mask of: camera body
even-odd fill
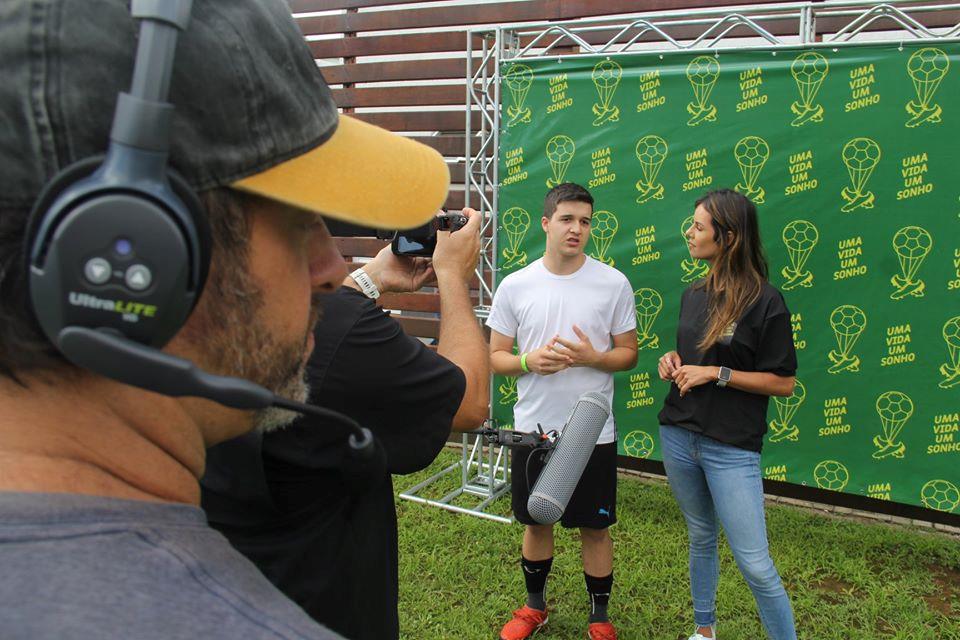
[[[399,256],[422,257],[431,257],[436,247],[436,235],[438,231],[457,231],[468,223],[468,218],[460,213],[448,213],[444,212],[420,227],[404,231],[397,231],[393,237],[391,247],[394,254]]]

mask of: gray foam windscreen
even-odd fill
[[[527,507],[530,516],[539,524],[553,524],[561,518],[589,460],[601,431],[610,414],[610,405],[606,397],[596,392],[587,392],[580,396],[566,424],[556,445],[535,484],[528,500]]]

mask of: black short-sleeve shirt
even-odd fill
[[[706,291],[695,284],[683,292],[677,336],[677,351],[683,364],[706,366],[725,366],[737,371],[768,372],[783,376],[795,376],[797,364],[789,312],[781,293],[769,283],[764,283],[759,299],[746,310],[733,328],[732,334],[728,331],[719,341],[704,352],[697,347],[707,327],[708,297]],[[724,443],[759,452],[767,429],[766,417],[770,397],[708,383],[693,388],[681,399],[677,385],[672,383],[659,416],[660,423],[689,429]]]
[[[307,415],[285,428],[264,435],[252,433],[209,449],[201,499],[211,525],[221,531],[238,550],[252,560],[271,581],[316,620],[354,640],[379,640],[399,637],[398,608],[397,526],[391,474],[356,481],[347,469],[346,432]],[[458,367],[403,332],[399,324],[360,293],[346,287],[323,301],[323,317],[315,332],[316,345],[308,366],[312,403],[345,413],[373,431],[385,452],[389,473],[409,473],[426,467],[443,447],[465,391],[465,377]]]

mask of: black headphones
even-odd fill
[[[174,106],[167,102],[178,35],[187,28],[193,0],[131,0],[131,15],[142,20],[130,93],[119,93],[106,155],[84,159],[64,169],[45,186],[32,210],[25,238],[29,291],[33,312],[48,339],[72,363],[112,379],[169,396],[199,396],[239,409],[260,409],[275,406],[334,420],[351,428],[350,449],[362,457],[373,458],[376,447],[372,433],[343,414],[281,398],[248,380],[207,374],[188,361],[159,351],[183,326],[202,293],[210,262],[210,231],[201,203],[187,182],[167,165]]]
[[[84,159],[64,169],[45,186],[32,211],[26,236],[30,297],[36,317],[48,338],[75,364],[96,370],[97,362],[75,361],[83,353],[73,353],[72,327],[106,329],[147,346],[161,348],[184,324],[202,291],[210,260],[209,228],[196,194],[167,164],[174,107],[167,101],[178,34],[187,27],[191,2],[133,1],[131,11],[134,18],[143,18],[131,92],[119,94],[106,156]]]

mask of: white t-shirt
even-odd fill
[[[596,351],[605,352],[612,348],[612,336],[636,329],[635,299],[628,279],[619,271],[588,256],[582,267],[571,275],[555,275],[547,270],[541,259],[506,277],[497,288],[487,326],[501,334],[514,337],[521,353],[533,351],[543,346],[555,335],[574,342],[580,342],[572,327],[575,323],[588,337]],[[525,432],[535,432],[539,423],[545,430],[562,429],[581,394],[590,391],[602,393],[613,404],[614,387],[612,374],[588,367],[572,367],[551,375],[523,374],[517,379],[518,400],[514,408],[514,429]],[[612,411],[596,443],[603,444],[617,441],[615,422]]]

